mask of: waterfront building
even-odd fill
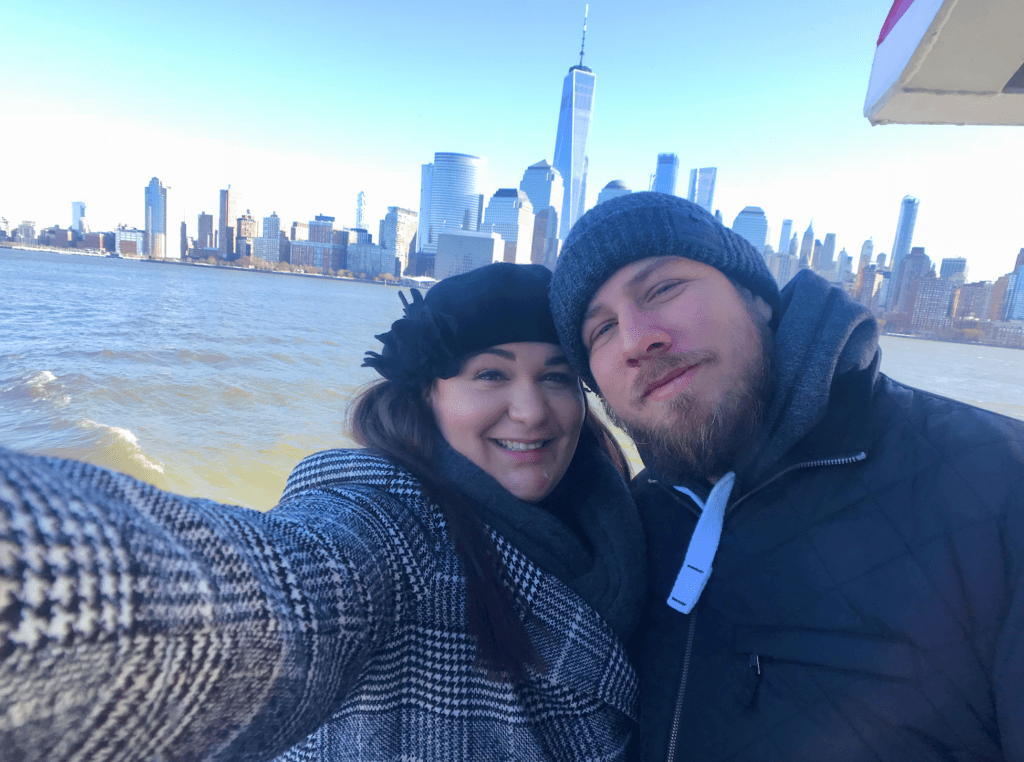
[[[356,275],[368,278],[374,278],[380,275],[387,274],[394,275],[396,267],[395,257],[389,255],[380,245],[367,241],[362,242],[350,240],[347,249],[347,265],[346,269]]]
[[[72,204],[72,221],[71,228],[76,234],[81,235],[89,231],[85,223],[86,209],[85,203],[80,201],[74,201]]]
[[[483,212],[483,197],[479,190],[486,163],[485,158],[459,153],[436,152],[433,165],[424,165],[424,172],[429,166],[429,182],[430,198],[427,206],[429,214],[427,218],[420,217],[419,232],[421,239],[420,251],[432,258],[436,253],[439,234],[447,230],[478,230]]]
[[[1,239],[11,236],[11,229],[9,221],[4,217],[0,216],[0,239]]]
[[[213,216],[208,214],[204,211],[198,215],[197,226],[196,248],[215,248],[213,221]]]
[[[690,174],[687,199],[697,204],[710,212],[712,208],[717,174],[717,168],[713,167],[692,169]]]
[[[892,312],[903,313],[908,311],[913,306],[911,298],[914,284],[933,270],[931,260],[925,253],[924,247],[913,247],[909,255],[903,259],[895,273],[895,281],[889,296],[888,309]]]
[[[858,272],[871,263],[871,259],[873,255],[873,239],[869,238],[863,242],[861,249],[858,267]]]
[[[591,69],[583,65],[584,47],[581,43],[580,63],[571,67],[564,79],[554,153],[553,164],[560,174],[564,183],[563,203],[560,217],[559,238],[564,241],[575,222],[585,211],[586,199],[586,183],[589,164],[589,148],[596,77]],[[586,14],[583,29],[583,41],[585,42]]]
[[[166,254],[167,212],[167,190],[158,178],[153,177],[144,192],[145,198],[145,234],[144,253],[157,258],[164,258]]]
[[[852,265],[853,259],[851,255],[843,248],[840,253],[837,260],[835,270],[836,274],[835,283],[842,285],[852,280]]]
[[[765,246],[768,229],[767,218],[762,208],[754,206],[747,206],[737,215],[732,226],[732,231],[741,236],[751,243],[758,252],[763,252]]]
[[[812,271],[816,271],[820,268],[821,252],[822,254],[823,245],[820,239],[815,239],[811,259],[811,267]]]
[[[513,188],[497,189],[488,204],[480,231],[492,231],[498,233],[505,242],[503,261],[519,264],[532,264],[533,233],[535,220],[532,205],[525,191]]]
[[[652,187],[654,191],[671,195],[675,195],[676,191],[679,165],[679,160],[677,155],[673,153],[660,153],[657,158],[656,173],[655,171]]]
[[[852,293],[853,298],[858,302],[869,309],[873,309],[876,305],[875,299],[880,281],[878,272],[875,265],[868,263],[863,266],[859,271]]]
[[[1024,320],[1024,265],[1022,265],[1009,275],[1004,300],[1004,307],[1003,311],[1005,320]]]
[[[876,258],[876,265],[879,270],[886,268],[886,252],[880,252]]]
[[[797,257],[786,252],[778,252],[770,255],[767,259],[767,265],[779,288],[783,288],[798,270],[798,261]]]
[[[967,260],[963,257],[956,257],[954,258],[945,258],[941,259],[939,277],[943,279],[949,279],[959,274],[964,281],[967,276]]]
[[[262,236],[255,238],[252,245],[252,255],[267,262],[276,264],[281,261],[280,242],[280,219],[274,211],[271,216],[263,218],[263,225]]]
[[[334,269],[334,262],[335,247],[329,243],[316,243],[309,241],[295,241],[290,243],[290,262],[294,266],[325,272]]]
[[[417,255],[422,253],[425,239],[429,237],[430,207],[430,199],[433,170],[433,163],[421,165],[421,180],[419,210],[419,227],[417,239]]]
[[[891,259],[891,267],[892,271],[898,271],[902,262],[911,250],[913,236],[920,200],[908,195],[902,199]]]
[[[497,232],[485,231],[454,230],[442,233],[439,237],[433,277],[439,280],[470,271],[491,263],[504,261],[505,245]]]
[[[416,212],[405,208],[391,206],[379,226],[379,244],[384,252],[383,256],[395,258],[396,264],[395,276],[410,274],[409,269],[410,258],[415,255],[415,251],[418,227],[418,218]]]
[[[293,221],[290,230],[289,241],[305,241],[309,240],[309,223],[303,222]]]
[[[235,199],[229,184],[227,189],[220,189],[220,196],[217,245],[220,258],[225,259],[233,258],[234,252],[234,222],[237,217],[235,210]]]
[[[950,315],[956,289],[954,282],[936,277],[933,271],[929,270],[924,276],[916,281],[912,290],[912,300],[909,304],[910,308],[911,325],[916,328],[933,330],[950,326]]]
[[[810,266],[813,253],[815,241],[813,227],[813,219],[802,237],[799,256],[801,270]]]
[[[128,227],[124,225],[119,225],[115,231],[115,252],[120,255],[139,255],[144,254],[147,231]]]
[[[626,195],[631,194],[632,190],[621,180],[613,180],[606,185],[599,194],[596,203],[600,204],[611,199]]]
[[[180,259],[186,260],[189,247],[189,242],[187,234],[187,228],[186,221],[182,220],[180,224]]]
[[[822,271],[828,271],[834,269],[835,265],[835,258],[836,236],[834,233],[828,233],[825,237],[822,248],[819,266]]]
[[[15,231],[14,238],[21,243],[34,243],[36,239],[35,221],[29,221],[23,220],[18,226]]]
[[[333,216],[321,215],[316,215],[315,219],[308,223],[308,241],[321,244],[333,244],[333,227],[335,219]]]
[[[253,243],[258,236],[258,222],[247,209],[245,214],[237,218],[234,230],[234,250],[233,255],[229,258],[236,259],[251,256],[253,252]]]
[[[793,219],[783,219],[777,252],[782,253],[788,253],[792,235]]]
[[[1005,316],[1006,298],[1010,283],[1015,273],[1009,273],[999,278],[994,282],[989,304],[989,313],[987,317],[988,320],[997,321],[1003,320]]]
[[[365,192],[361,191],[357,194],[356,215],[356,228],[365,229],[368,221],[366,217],[366,209],[367,205]]]
[[[965,284],[956,289],[951,313],[954,318],[974,318],[982,320],[989,319],[990,307],[993,291],[993,283],[984,281],[969,284]]]
[[[526,193],[533,207],[535,216],[534,241],[531,259],[534,264],[543,264],[550,269],[554,268],[560,250],[561,242],[559,235],[559,220],[563,204],[564,189],[561,174],[544,159],[528,167],[520,184],[520,189]]]

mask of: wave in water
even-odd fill
[[[141,465],[145,468],[163,474],[164,468],[162,463],[156,463],[147,457],[140,446],[136,435],[128,429],[103,424],[86,418],[78,422],[79,426],[86,430],[94,430],[99,432],[99,437],[95,444],[96,448],[101,451],[95,456],[103,460],[110,460],[116,463],[123,463],[130,460]],[[133,470],[122,464],[120,470],[130,472]]]

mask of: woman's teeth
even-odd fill
[[[498,445],[505,449],[513,451],[527,451],[540,449],[546,445],[549,440],[540,442],[528,443],[505,440],[494,440]]]

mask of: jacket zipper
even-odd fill
[[[673,762],[677,746],[682,709],[690,662],[695,630],[696,610],[690,613],[690,623],[685,652],[682,674],[675,704],[672,727],[669,739],[668,753],[666,757],[667,762]]]
[[[683,669],[677,694],[669,740],[668,752],[665,762],[673,762],[678,741],[680,723],[694,637],[696,610],[690,614],[690,625],[684,657]],[[727,514],[750,497],[791,472],[809,468],[848,465],[866,460],[867,454],[864,450],[850,455],[833,458],[802,462],[789,466],[742,496],[727,509]],[[679,502],[693,512],[689,505],[689,501],[684,501],[676,491],[654,479],[647,479],[648,483],[655,484],[666,490]]]

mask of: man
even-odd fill
[[[644,623],[631,648],[641,676],[642,697],[639,753],[642,760],[1024,760],[1024,427],[1019,422],[900,384],[879,373],[878,326],[869,312],[811,272],[801,272],[780,294],[758,251],[702,209],[677,197],[637,192],[597,206],[577,222],[565,244],[550,288],[556,324],[570,360],[636,442],[648,468],[632,481],[649,540],[649,589]]]

